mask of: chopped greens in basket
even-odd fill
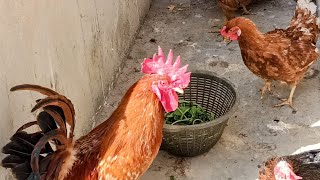
[[[204,108],[203,108],[199,105],[193,102],[183,100],[179,100],[179,104],[178,108],[174,112],[166,113],[165,116],[165,122],[166,124],[177,125],[189,125],[198,124],[211,121],[214,119],[214,114],[209,112],[206,112]]]

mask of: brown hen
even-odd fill
[[[259,180],[300,180],[298,179],[307,180],[320,180],[320,151],[318,148],[317,150],[313,150],[305,152],[298,154],[286,156],[272,158],[266,162],[259,172]]]
[[[243,14],[252,14],[247,10],[246,6],[247,6],[253,1],[251,0],[218,0],[218,3],[223,12],[226,17],[226,20],[230,20],[234,18],[235,16],[235,10],[236,12],[239,8],[243,8]]]
[[[277,29],[267,33],[263,33],[259,31],[254,23],[249,19],[242,17],[235,18],[228,22],[221,31],[222,36],[224,37],[225,41],[238,40],[243,60],[246,66],[256,75],[265,80],[265,84],[261,89],[261,99],[266,90],[271,90],[271,82],[274,80],[282,81],[292,86],[291,91],[288,99],[283,99],[283,102],[274,106],[288,105],[293,108],[292,103],[292,99],[296,86],[304,76],[305,73],[308,69],[316,60],[318,56],[318,50],[315,45],[319,34],[319,28],[316,15],[316,5],[308,0],[298,0],[298,1],[294,16],[288,28],[286,29]]]

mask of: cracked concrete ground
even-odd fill
[[[320,125],[320,116],[319,105],[320,101],[319,66],[319,61],[312,66],[314,74],[305,79],[299,84],[294,97],[294,104],[298,110],[295,114],[289,107],[272,108],[272,105],[278,102],[277,98],[270,96],[261,101],[259,91],[263,82],[248,70],[241,59],[239,48],[235,42],[226,47],[220,42],[222,38],[213,33],[209,33],[214,25],[217,31],[224,23],[224,16],[214,0],[155,0],[128,57],[123,71],[103,107],[99,117],[105,117],[110,115],[116,107],[121,98],[130,86],[143,75],[138,71],[143,58],[152,56],[157,50],[158,44],[167,52],[171,47],[176,55],[181,54],[183,63],[189,63],[191,70],[199,69],[212,71],[228,79],[236,85],[241,101],[238,110],[231,118],[219,142],[207,153],[197,157],[189,158],[179,158],[162,151],[158,154],[157,158],[141,180],[165,180],[173,176],[178,180],[200,179],[205,180],[255,180],[258,175],[258,167],[269,157],[289,154],[310,148],[319,147]],[[294,12],[295,4],[294,0],[273,0],[265,1],[261,0],[248,7],[257,15],[248,15],[262,32],[267,32],[275,27],[286,28]],[[288,86],[275,83],[275,92],[282,97],[287,97],[289,93]],[[175,4],[175,8],[171,12],[167,7]],[[98,118],[100,123],[104,118]]]

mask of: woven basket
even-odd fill
[[[229,118],[235,111],[239,103],[239,99],[233,84],[227,80],[218,76],[211,72],[203,71],[197,71],[192,73],[191,77],[191,81],[188,87],[184,90],[184,94],[179,96],[180,99],[194,102],[202,106],[207,112],[213,112],[215,116],[215,120],[201,124],[191,125],[173,125],[165,124],[163,130],[163,140],[161,148],[172,154],[177,156],[190,157],[202,154],[210,150],[217,142],[220,138],[227,123]]]

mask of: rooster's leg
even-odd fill
[[[273,106],[274,107],[280,107],[286,105],[290,106],[293,110],[297,110],[293,107],[293,100],[292,102],[294,91],[295,93],[296,85],[297,84],[294,84],[291,89],[291,91],[288,99],[283,99],[281,100],[282,102]]]
[[[242,15],[254,15],[256,14],[249,11],[251,10],[247,10],[246,6],[241,4],[240,4],[243,9],[243,11]]]
[[[270,80],[266,80],[265,78],[265,83],[263,87],[260,89],[261,93],[261,99],[263,99],[263,96],[266,90],[270,91],[268,92],[271,93],[271,88],[272,82]]]

